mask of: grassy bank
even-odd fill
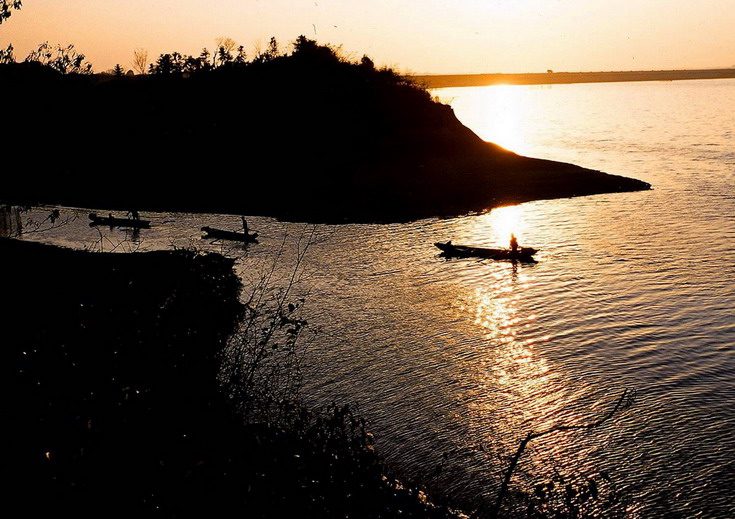
[[[68,513],[76,517],[215,517],[233,514],[249,517],[286,517],[296,512],[299,517],[454,517],[448,509],[431,505],[418,490],[400,486],[385,476],[385,468],[374,452],[364,422],[340,405],[317,413],[291,406],[288,419],[277,422],[244,421],[219,381],[225,343],[243,325],[243,308],[238,298],[240,287],[229,260],[216,254],[202,255],[184,251],[119,254],[89,253],[0,238],[4,271],[3,294],[8,305],[2,316],[3,346],[0,350],[1,415],[4,439],[0,445],[1,471],[5,483],[2,511],[23,510],[24,516]]]

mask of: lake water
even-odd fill
[[[495,210],[485,215],[390,225],[308,226],[255,217],[247,219],[261,241],[246,248],[201,242],[199,228],[204,225],[238,227],[238,217],[215,215],[155,214],[152,228],[135,236],[116,230],[88,228],[85,211],[62,210],[59,221],[40,223],[42,212],[13,214],[2,226],[13,231],[20,219],[26,237],[89,249],[126,251],[194,245],[239,256],[238,267],[248,283],[275,262],[279,279],[288,279],[297,249],[310,241],[297,291],[308,294],[305,311],[319,338],[306,352],[304,396],[310,404],[353,403],[368,420],[382,455],[403,474],[442,487],[470,505],[495,496],[506,460],[526,433],[561,423],[588,423],[606,414],[626,387],[638,391],[634,406],[599,428],[584,432],[554,434],[531,443],[513,480],[518,486],[550,478],[553,469],[566,476],[608,474],[623,495],[629,517],[735,517],[735,102],[735,80],[691,81],[437,89],[433,93],[452,105],[460,120],[484,138],[525,155],[563,161],[651,182],[653,191],[535,202]],[[512,231],[522,244],[540,248],[536,264],[441,259],[434,241],[505,247]]]

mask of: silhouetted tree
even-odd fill
[[[120,64],[116,64],[114,68],[113,69],[113,73],[116,77],[120,77],[124,76],[125,72],[123,68]]]
[[[237,55],[235,56],[234,63],[238,65],[243,65],[247,64],[247,56],[245,51],[244,46],[240,45],[237,49]]]
[[[183,69],[183,74],[189,75],[209,71],[212,67],[208,60],[209,53],[205,48],[199,57],[187,56],[184,58]]]
[[[227,37],[220,37],[215,40],[218,49],[213,57],[213,66],[216,67],[222,66],[228,64],[233,61],[234,58],[232,52],[237,48],[237,44],[234,39]]]
[[[182,74],[184,70],[185,59],[179,52],[175,52],[168,54],[161,54],[155,64],[151,64],[148,71],[153,74],[167,75],[176,74]]]
[[[268,47],[267,52],[271,59],[274,59],[280,55],[277,41],[275,37],[271,37]]]
[[[204,64],[206,64],[207,68],[207,69],[211,69],[212,65],[209,62],[210,57],[211,55],[207,48],[203,48],[199,56],[199,60]]]
[[[2,24],[4,20],[8,19],[12,13],[11,9],[17,10],[21,9],[22,5],[22,0],[0,0],[0,24]]]
[[[0,64],[6,64],[15,63],[14,49],[11,43],[5,50],[0,49]]]
[[[230,52],[225,49],[227,48],[220,46],[217,51],[216,57],[215,59],[217,67],[223,66],[228,64],[233,61],[234,58]]]
[[[373,60],[366,55],[363,55],[363,56],[360,63],[363,67],[369,70],[374,70],[375,66]]]
[[[133,58],[133,69],[139,74],[146,74],[148,67],[148,54],[147,50],[140,48],[134,49]]]
[[[255,63],[264,63],[272,61],[281,55],[279,50],[277,41],[275,37],[271,37],[266,51],[258,52],[254,60]]]
[[[92,63],[85,62],[86,58],[85,55],[79,53],[74,49],[74,45],[70,44],[64,47],[59,44],[55,47],[51,47],[48,42],[44,42],[35,50],[30,53],[25,61],[28,62],[37,62],[50,67],[63,74],[92,74]]]
[[[307,53],[312,52],[319,47],[316,41],[308,38],[301,34],[293,43],[294,49],[294,54],[303,53]]]
[[[335,62],[340,60],[335,49],[327,45],[320,45],[314,40],[312,40],[301,35],[293,43],[294,50],[292,55],[296,57],[306,58],[314,62]]]

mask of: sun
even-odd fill
[[[500,85],[487,88],[482,107],[484,117],[481,131],[484,138],[514,152],[522,153],[527,145],[524,129],[524,120],[527,108],[524,99],[524,90],[512,85]]]

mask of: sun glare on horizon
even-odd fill
[[[483,140],[495,143],[504,148],[522,155],[527,155],[529,151],[529,144],[527,140],[527,128],[528,120],[534,116],[534,107],[531,103],[532,97],[527,94],[530,87],[514,85],[496,85],[484,87],[475,87],[473,92],[463,91],[458,102],[453,99],[455,89],[446,89],[436,90],[435,93],[442,102],[452,105],[456,111],[461,112],[463,123],[474,130]],[[471,110],[464,110],[461,103],[468,102]]]
[[[499,85],[491,88],[491,95],[485,97],[484,111],[486,115],[483,133],[488,134],[488,140],[517,153],[523,154],[526,144],[525,134],[523,127],[527,109],[527,105],[523,103],[523,90],[514,85]]]

